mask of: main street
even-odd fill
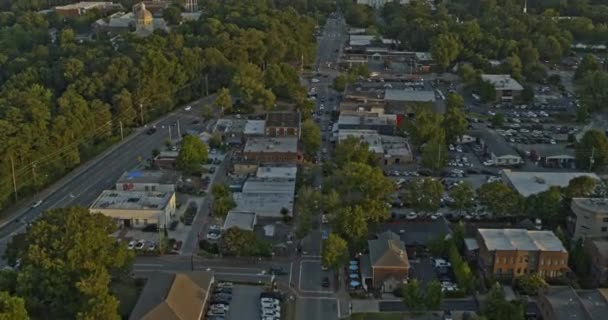
[[[74,175],[71,179],[65,178],[40,193],[32,201],[43,200],[42,204],[36,208],[25,207],[17,210],[0,230],[0,253],[4,252],[7,244],[14,235],[25,231],[27,224],[38,217],[43,212],[50,209],[80,205],[81,206],[89,206],[102,190],[112,188],[121,174],[136,167],[143,160],[152,157],[152,151],[156,149],[161,150],[165,147],[165,142],[169,137],[169,130],[174,139],[178,138],[177,131],[177,123],[179,122],[181,134],[191,129],[202,129],[206,123],[196,124],[192,122],[200,117],[202,105],[212,102],[214,97],[207,97],[190,104],[193,108],[187,112],[182,106],[170,114],[147,125],[148,127],[156,125],[157,131],[150,135],[146,134],[147,128],[138,128],[131,136],[125,137],[125,142],[118,145],[104,154],[82,165],[69,175]]]

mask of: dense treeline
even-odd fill
[[[175,27],[170,34],[156,33],[148,38],[137,38],[125,34],[122,40],[114,43],[104,39],[82,42],[78,41],[69,21],[61,21],[31,12],[0,13],[0,151],[4,156],[0,158],[0,206],[5,205],[12,195],[11,165],[14,164],[19,191],[23,193],[31,192],[79,164],[82,159],[99,150],[117,135],[120,122],[126,128],[139,125],[151,118],[166,113],[177,105],[193,100],[208,91],[226,86],[245,103],[274,107],[276,97],[289,99],[296,103],[304,101],[305,93],[298,85],[296,71],[302,61],[314,59],[314,20],[289,8],[280,10],[265,1],[207,1],[201,19]],[[56,38],[49,31],[50,27],[57,28]],[[37,3],[30,1],[17,1],[12,4]]]

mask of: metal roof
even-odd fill
[[[478,229],[478,232],[481,236],[485,245],[489,251],[517,250],[526,251],[541,251],[562,252],[566,251],[562,243],[552,231],[531,231],[523,229]]]

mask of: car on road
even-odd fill
[[[191,110],[191,106],[187,106],[183,109],[186,111],[190,111]]]
[[[312,83],[316,83],[320,82],[320,80],[316,78],[312,78],[311,81]]]
[[[262,304],[278,304],[281,302],[278,299],[274,298],[267,297],[263,297],[259,299]]]
[[[39,200],[37,201],[32,204],[32,208],[36,208],[40,206],[41,205],[43,201],[41,200]]]
[[[274,266],[269,268],[268,273],[272,275],[284,275],[289,274],[281,267],[276,267]]]
[[[158,130],[155,128],[149,128],[146,132],[147,135],[151,135],[155,133]]]
[[[407,212],[406,219],[409,220],[413,220],[418,218],[418,214],[415,212],[409,212],[408,214]]]
[[[278,313],[276,310],[270,309],[262,309],[261,312],[262,317],[280,317],[280,310]]]
[[[219,240],[221,237],[221,232],[218,230],[209,230],[207,234],[206,235],[206,239],[209,240]]]
[[[330,281],[328,277],[324,277],[322,280],[322,287],[327,288],[330,286]]]
[[[321,219],[322,224],[327,224],[329,222],[328,218],[326,214],[322,214]]]
[[[322,239],[324,239],[324,240],[328,238],[328,231],[326,230],[322,230]]]

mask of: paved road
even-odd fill
[[[192,124],[193,120],[200,119],[200,109],[203,104],[212,102],[212,97],[197,101],[192,104],[192,110],[186,111],[182,108],[152,123],[158,128],[157,132],[151,135],[145,134],[145,129],[140,129],[134,133],[134,137],[129,137],[127,142],[117,148],[102,159],[96,159],[93,164],[62,187],[46,196],[42,205],[36,208],[25,208],[19,211],[14,215],[20,217],[0,229],[0,253],[4,252],[6,245],[13,235],[24,231],[27,223],[37,218],[43,211],[51,209],[78,205],[83,206],[89,206],[102,190],[112,188],[121,174],[140,164],[140,160],[150,158],[153,149],[162,149],[169,136],[169,130],[172,130],[172,138],[177,139],[177,126],[171,127],[179,121],[181,134],[191,129],[202,129],[204,124]]]
[[[474,298],[465,298],[463,299],[444,299],[442,303],[442,310],[463,311],[477,311],[479,307],[477,303]],[[395,312],[408,311],[408,307],[401,301],[379,301],[379,310],[382,312]]]

